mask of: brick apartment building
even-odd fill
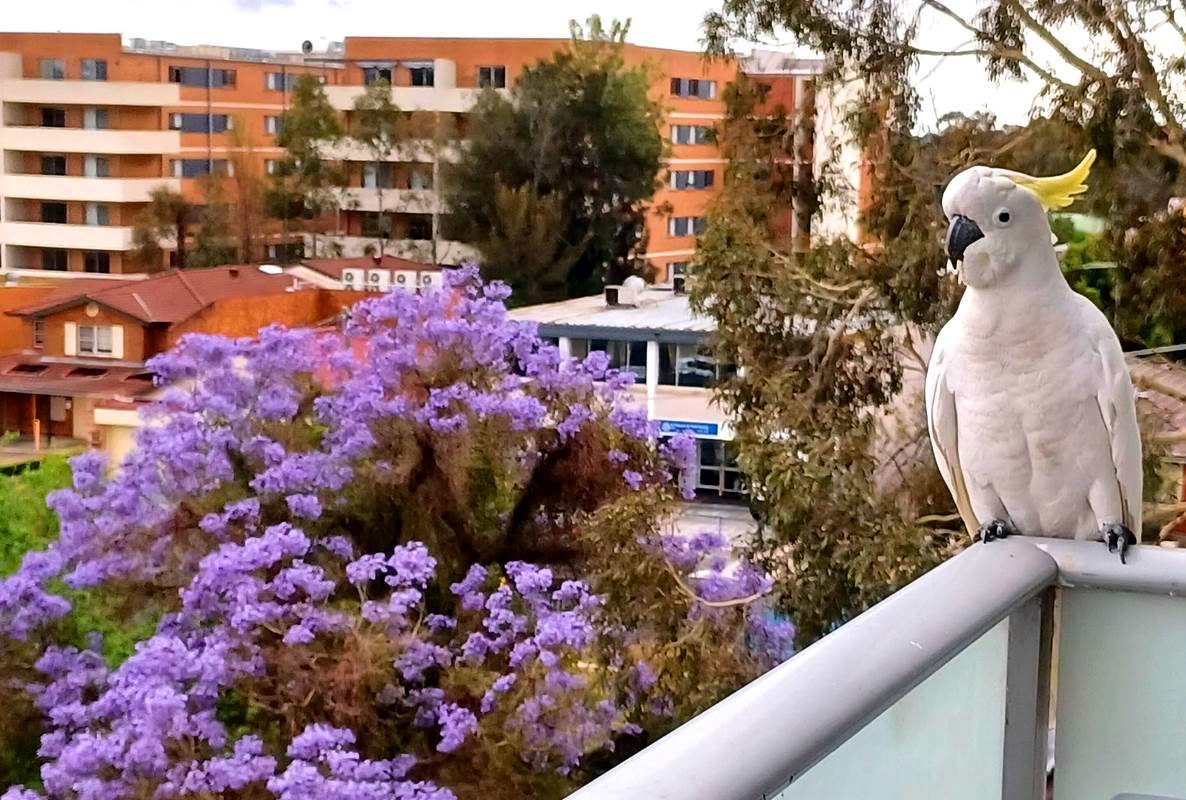
[[[0,271],[17,278],[121,276],[131,273],[132,226],[154,186],[167,185],[200,204],[203,175],[233,170],[233,155],[251,159],[264,174],[282,153],[274,138],[296,77],[307,72],[321,77],[330,101],[348,124],[349,108],[368,83],[390,81],[394,101],[403,110],[449,115],[450,128],[465,136],[467,112],[485,87],[506,93],[524,68],[566,46],[568,39],[349,38],[319,54],[281,53],[131,40],[126,46],[116,34],[0,34]],[[706,62],[699,53],[626,45],[624,55],[628,64],[648,63],[654,70],[653,94],[667,110],[664,136],[670,143],[667,176],[648,216],[648,257],[660,281],[681,270],[692,255],[707,205],[724,180],[724,162],[704,131],[724,118],[723,91],[740,70],[769,85],[771,100],[796,113],[815,100],[807,87],[822,64],[764,51],[743,59]],[[329,230],[344,256],[360,256],[376,244],[380,189],[393,229],[387,254],[437,263],[458,263],[474,254],[463,244],[442,239],[442,207],[434,189],[440,160],[449,157],[449,148],[420,148],[394,154],[388,164],[373,164],[362,150],[346,142],[333,155],[347,163],[352,183]],[[810,159],[810,147],[794,149]]]
[[[334,323],[342,310],[365,296],[358,293],[328,290],[295,279],[292,275],[261,270],[254,266],[229,266],[217,268],[167,271],[139,281],[112,281],[85,277],[48,287],[0,287],[0,302],[8,306],[0,329],[0,432],[13,431],[28,437],[37,429],[44,439],[72,438],[104,448],[117,457],[127,450],[136,421],[136,407],[155,389],[144,362],[175,345],[180,337],[192,332],[215,333],[234,337],[255,336],[260,328],[275,322],[294,327]],[[333,272],[332,262],[321,268]]]

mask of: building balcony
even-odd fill
[[[176,105],[181,101],[179,84],[155,82],[93,81],[73,80],[50,80],[15,78],[0,79],[0,101],[10,103],[48,104],[55,105],[124,106],[156,107]]]
[[[397,86],[391,89],[393,103],[403,111],[432,111],[462,113],[469,111],[476,102],[483,89],[452,87],[448,86],[416,87]],[[341,111],[352,110],[355,98],[363,93],[365,87],[344,85],[334,86],[324,86],[327,95],[334,108]],[[502,93],[509,98],[509,93],[504,89],[494,90]]]
[[[434,214],[441,211],[438,195],[432,190],[353,188],[344,191],[342,195],[341,209],[371,212]]]
[[[0,242],[6,245],[45,248],[88,250],[127,251],[133,248],[132,227],[21,222],[6,221],[0,223]]]
[[[315,254],[312,236],[306,235],[306,252],[310,258],[335,256],[348,257],[359,257],[377,251],[381,240],[372,236],[322,235],[317,237],[317,249]],[[434,263],[434,251],[433,242],[428,240],[388,239],[384,253],[422,263]],[[477,260],[479,254],[474,248],[461,242],[449,240],[437,240],[435,244],[435,264],[454,265]]]
[[[148,131],[70,128],[9,126],[0,128],[0,148],[7,150],[38,152],[130,155],[151,154],[169,154],[179,152],[181,147],[180,133],[176,131]]]
[[[381,159],[375,159],[374,154],[366,147],[354,139],[344,139],[323,148],[322,155],[327,159],[371,163],[378,161],[389,163],[432,163],[438,159],[451,162],[456,161],[460,150],[456,142],[437,145],[429,139],[418,139],[407,142],[395,148],[392,153]]]
[[[13,198],[112,203],[140,203],[147,202],[152,191],[161,186],[177,192],[181,190],[180,181],[172,178],[105,178],[9,174],[0,176],[0,195]]]
[[[692,800],[854,800],[868,798],[935,798],[1040,800],[1052,782],[1054,800],[1183,800],[1186,796],[1186,760],[1181,759],[1181,737],[1186,721],[1180,686],[1186,653],[1186,553],[1155,547],[1134,547],[1125,566],[1100,543],[1016,537],[966,550],[572,795],[572,800],[616,800],[629,797]]]

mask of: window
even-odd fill
[[[367,213],[362,216],[361,230],[364,237],[390,237],[392,232],[391,218],[386,215],[382,215],[375,213]]]
[[[431,190],[433,187],[432,173],[428,170],[416,169],[411,172],[410,177],[410,189],[415,190]]]
[[[506,84],[506,67],[501,66],[482,66],[478,67],[477,83],[479,87],[505,88]]]
[[[421,241],[432,240],[432,226],[431,219],[422,217],[415,217],[409,221],[407,232],[407,238],[412,240]]]
[[[77,325],[77,350],[78,354],[109,355],[113,354],[113,326]]]
[[[81,63],[83,80],[98,80],[103,81],[107,80],[107,62],[102,59],[82,59]]]
[[[86,129],[109,129],[109,123],[108,110],[99,108],[85,108],[83,114],[83,127]]]
[[[66,159],[64,155],[43,155],[41,158],[41,175],[54,175],[63,176],[67,174],[66,165]]]
[[[394,188],[394,176],[393,165],[389,163],[373,163],[369,162],[363,164],[362,173],[362,182],[363,188]]]
[[[203,87],[208,86],[215,88],[232,87],[236,85],[236,71],[232,69],[209,69],[198,67],[187,67],[169,66],[169,81],[187,86]]]
[[[704,233],[705,229],[705,217],[700,216],[694,217],[673,217],[669,218],[669,235],[674,236],[683,236],[700,235]]]
[[[410,79],[411,86],[418,87],[432,87],[434,84],[434,67],[430,65],[421,65],[409,67]]]
[[[67,251],[63,249],[59,249],[43,248],[41,252],[42,258],[42,269],[56,271],[66,271],[68,267]]]
[[[271,159],[266,159],[264,162],[265,172],[269,175],[275,175],[277,170],[278,161]]]
[[[716,85],[715,81],[700,79],[678,78],[671,78],[671,92],[672,96],[705,99],[713,99],[716,95]]]
[[[687,274],[688,262],[684,261],[679,262],[673,262],[669,263],[669,275],[674,276],[683,276]]]
[[[740,471],[737,464],[735,450],[730,442],[703,439],[698,441],[699,447],[699,467],[696,485],[696,489],[715,493],[719,495],[739,495],[743,489]]]
[[[42,318],[33,319],[33,347],[37,349],[44,349],[45,339],[45,320]]]
[[[85,223],[88,225],[110,225],[109,207],[107,205],[92,203],[87,203],[85,207]]]
[[[222,133],[232,128],[233,124],[230,117],[225,114],[214,114],[210,115],[191,113],[172,113],[169,120],[170,129],[185,132],[205,133],[209,132],[216,133]]]
[[[41,110],[41,127],[51,127],[62,128],[66,126],[66,119],[65,110],[61,108],[53,108],[43,107]]]
[[[110,173],[110,162],[109,158],[105,156],[88,155],[84,157],[84,177],[109,177]]]
[[[212,173],[223,175],[232,174],[228,161],[224,159],[209,160],[205,159],[174,159],[171,163],[171,172],[174,178],[192,178],[201,177]]]
[[[670,174],[670,186],[675,189],[703,189],[712,186],[714,182],[714,172],[710,170],[672,170]]]
[[[41,201],[41,221],[44,223],[65,224],[67,221],[67,207],[66,203],[58,202],[49,202]]]
[[[363,83],[368,86],[376,84],[380,82],[385,82],[390,85],[392,82],[392,70],[390,66],[372,66],[363,68]]]
[[[265,76],[265,88],[272,91],[292,91],[297,75],[293,74],[276,72],[268,72]]]
[[[48,80],[63,80],[65,77],[65,64],[64,59],[46,58],[40,59],[40,78]]]
[[[265,132],[271,135],[280,135],[283,125],[283,119],[278,116],[265,116]]]
[[[588,341],[588,351],[601,351],[606,353],[611,368],[626,371],[633,372],[641,382],[646,380],[646,353],[647,347],[645,341],[619,341],[594,339]]]
[[[682,145],[697,145],[709,143],[711,127],[700,125],[672,125],[671,130],[671,140],[673,144]]]
[[[268,259],[284,261],[285,262],[304,258],[304,242],[299,240],[286,243],[268,245],[267,250]]]
[[[98,273],[105,274],[110,273],[110,253],[102,251],[95,251],[84,253],[84,263],[85,271],[89,273]]]

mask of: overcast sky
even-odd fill
[[[295,50],[307,38],[320,46],[348,35],[565,37],[569,20],[599,13],[603,19],[632,18],[630,41],[643,45],[699,50],[703,13],[718,6],[717,0],[202,0],[181,4],[156,0],[51,0],[44,2],[1,0],[0,28],[13,31],[119,32],[126,38],[162,39],[181,44],[211,44]],[[996,86],[987,81],[975,59],[958,57],[925,62],[919,72],[924,99],[924,119],[930,120],[948,111],[993,111],[1002,122],[1023,122],[1032,102],[1035,88],[1012,83]],[[955,24],[938,19],[924,37],[932,43],[957,44],[968,37]],[[965,9],[974,5],[976,0],[956,0],[950,5]],[[790,41],[773,43],[789,51],[796,50]]]

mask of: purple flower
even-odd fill
[[[295,516],[307,519],[316,519],[320,517],[322,513],[322,507],[320,502],[316,495],[306,494],[289,495],[286,499],[289,510]]]
[[[466,738],[477,730],[477,720],[473,713],[466,709],[455,704],[449,703],[441,706],[437,716],[440,725],[441,739],[436,748],[441,753],[451,753],[457,750],[464,742]]]
[[[630,488],[634,490],[639,490],[641,487],[644,479],[643,475],[635,471],[629,470],[625,470],[622,475],[623,479]]]

